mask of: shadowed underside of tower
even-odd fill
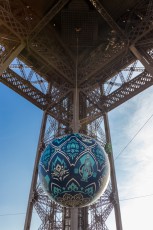
[[[152,85],[153,81],[153,0],[147,0],[58,0],[31,0],[0,0],[0,81],[39,108],[44,112],[32,182],[25,225],[25,230],[30,229],[30,222],[34,206],[42,222],[40,229],[97,229],[108,229],[105,222],[114,208],[116,226],[117,230],[122,230],[115,173],[113,160],[107,113]],[[42,151],[52,138],[65,134],[72,133],[77,123],[79,133],[83,133],[98,139],[107,151],[112,169],[111,182],[103,196],[94,204],[87,208],[75,210],[64,208],[49,200],[37,182],[37,169],[38,161]],[[72,218],[77,216],[77,222]]]

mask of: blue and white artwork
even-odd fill
[[[42,186],[47,195],[53,200],[63,206],[70,207],[83,207],[91,204],[97,200],[101,196],[105,190],[109,181],[110,174],[110,170],[109,161],[107,156],[104,150],[100,144],[95,140],[85,135],[77,133],[74,133],[53,139],[44,151],[40,159],[39,166],[39,178]]]

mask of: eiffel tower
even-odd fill
[[[153,0],[147,0],[79,0],[9,0],[0,0],[0,81],[43,111],[43,115],[35,161],[24,228],[24,230],[30,230],[32,215],[34,208],[40,218],[41,224],[38,230],[108,230],[106,222],[110,215],[114,215],[117,230],[122,230],[121,215],[111,140],[108,116],[109,112],[149,87],[153,85]],[[51,140],[56,137],[73,132],[77,128],[78,132],[85,134],[98,139],[106,150],[109,158],[111,169],[111,177],[109,186],[99,200],[88,207],[74,209],[62,207],[48,198],[39,184],[38,177],[38,164],[41,153]]]

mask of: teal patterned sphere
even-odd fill
[[[42,154],[39,164],[39,179],[43,189],[49,197],[51,199],[63,206],[68,207],[83,207],[91,204],[97,200],[101,196],[105,190],[109,181],[110,173],[110,168],[108,159],[106,154],[104,150],[99,143],[95,140],[83,134],[76,133],[67,135],[53,139],[51,143],[47,147]]]

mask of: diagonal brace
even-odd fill
[[[54,7],[50,9],[50,10],[41,20],[36,26],[33,30],[29,38],[29,40],[30,40],[34,39],[41,30],[53,19],[56,15],[69,1],[70,0],[59,0]]]

